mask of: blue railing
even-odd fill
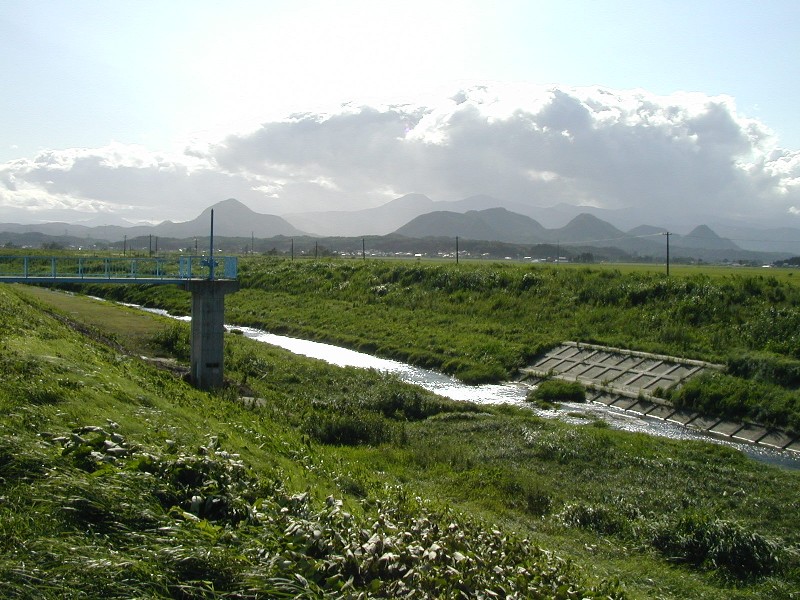
[[[58,256],[0,256],[0,281],[30,281],[55,280],[67,282],[94,281],[156,283],[179,283],[186,280],[199,279],[236,279],[238,272],[238,258],[234,256],[215,256],[213,265],[207,256],[152,257],[80,257]]]
[[[208,257],[194,256],[180,257],[179,270],[181,278],[190,279],[197,278],[236,279],[238,272],[238,258],[234,256],[219,257],[215,258],[212,264]],[[198,271],[203,274],[198,276]],[[222,271],[218,268],[222,266]],[[213,271],[210,269],[213,265]]]

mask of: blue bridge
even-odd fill
[[[0,256],[0,282],[16,283],[59,283],[182,284],[190,280],[209,279],[236,280],[238,271],[238,258],[234,256],[215,257],[213,262],[204,256],[150,257],[101,257],[35,256]]]
[[[224,296],[239,289],[237,278],[238,262],[236,257],[225,257],[179,256],[175,258],[36,256],[0,256],[0,283],[15,283],[49,285],[64,283],[147,284],[174,284],[182,287],[192,294],[191,347],[191,377],[193,384],[202,389],[220,388],[224,385],[223,372]]]

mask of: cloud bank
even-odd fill
[[[562,203],[631,210],[650,217],[649,224],[668,226],[675,222],[708,222],[711,217],[754,224],[800,226],[800,151],[779,148],[771,131],[763,123],[738,114],[733,98],[684,92],[662,97],[644,91],[556,86],[503,86],[494,84],[469,88],[440,99],[393,105],[350,104],[326,113],[301,113],[261,124],[257,129],[171,154],[116,143],[102,148],[51,150],[0,165],[0,221],[75,220],[92,216],[136,220],[189,220],[217,201],[233,196],[261,213],[280,214],[325,210],[353,210],[375,206],[415,191],[444,202],[481,194],[531,206],[549,206]]]

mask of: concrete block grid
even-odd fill
[[[669,421],[722,438],[765,446],[776,449],[800,452],[800,438],[793,438],[784,433],[756,425],[711,418],[689,411],[676,409],[665,400],[653,395],[656,390],[677,386],[707,370],[723,370],[723,365],[595,345],[566,342],[548,353],[534,364],[521,370],[523,378],[535,378],[553,377],[570,381],[578,381],[589,387],[588,401],[601,403],[638,414],[644,417]]]

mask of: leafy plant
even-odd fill
[[[741,579],[772,574],[780,569],[785,563],[785,553],[778,544],[733,522],[713,518],[702,513],[688,513],[683,515],[675,522],[671,522],[655,527],[651,544],[673,560],[686,562],[711,569],[719,569],[729,576]]]
[[[402,438],[402,427],[390,421],[381,415],[365,410],[352,409],[344,413],[316,413],[308,417],[304,428],[305,432],[317,441],[328,444],[347,445],[353,445],[364,444],[377,445]]]
[[[234,385],[219,394],[204,394],[117,347],[107,347],[16,297],[26,292],[16,288],[0,289],[0,361],[0,596],[12,598],[103,597],[201,598],[318,597],[546,597],[647,597],[788,598],[798,587],[797,472],[756,463],[731,448],[704,443],[671,441],[587,425],[573,426],[536,417],[525,406],[472,406],[439,399],[376,372],[333,367],[236,336],[226,340],[226,371],[234,382],[247,377],[249,401],[241,401]],[[627,309],[624,286],[640,280],[615,271],[578,270],[568,273],[502,267],[495,276],[463,269],[465,278],[447,280],[460,269],[427,269],[425,264],[326,265],[309,262],[296,272],[329,291],[281,295],[301,308],[275,309],[275,321],[357,344],[369,341],[378,352],[415,348],[428,360],[454,358],[467,346],[472,360],[524,358],[550,339],[534,326],[570,328],[573,317],[594,337],[611,322],[606,334],[640,341],[613,312]],[[383,442],[322,443],[306,431],[312,420],[325,414],[371,419],[398,435]],[[642,276],[641,287],[649,294],[626,319],[646,318],[653,328],[671,316],[655,303],[687,291],[712,298],[716,281],[658,285]],[[766,279],[754,281],[752,296],[727,277],[722,297],[746,313],[748,298],[773,302],[780,296]],[[61,393],[56,403],[33,404],[20,385],[42,380]],[[261,293],[238,305],[254,319],[270,320]],[[688,338],[701,349],[715,320],[694,315],[702,323]],[[282,293],[300,284],[288,268],[274,272],[276,295],[283,275],[291,275]],[[451,295],[439,296],[428,280],[436,275],[442,287],[455,286]],[[358,290],[385,284],[385,294],[359,298]],[[95,320],[99,329],[117,322],[113,312]],[[716,345],[735,337],[720,326]],[[680,524],[690,514],[701,515],[693,526]],[[144,330],[154,333],[163,325],[155,319]],[[616,298],[610,309],[602,305],[603,294]],[[530,273],[530,287],[515,285]],[[400,284],[406,272],[418,282]],[[491,304],[498,315],[480,315]],[[574,298],[585,292],[585,308]],[[713,314],[733,312],[727,304]],[[267,265],[255,262],[254,275]],[[505,293],[501,300],[481,297]]]
[[[566,381],[558,379],[548,379],[541,382],[527,394],[526,400],[530,402],[541,402],[545,403],[566,402],[585,402],[586,389],[584,385],[578,382],[572,381]]]
[[[168,355],[184,361],[189,360],[190,352],[190,344],[189,327],[184,323],[176,322],[167,325],[160,329],[153,337],[154,343],[164,351]]]

